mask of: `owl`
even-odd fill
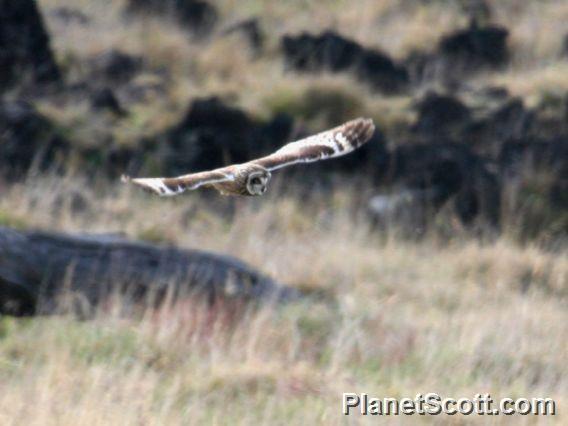
[[[180,194],[187,190],[193,190],[203,187],[214,188],[223,195],[238,196],[260,196],[266,192],[273,171],[296,164],[314,162],[339,157],[350,153],[367,142],[373,135],[375,128],[372,119],[358,118],[326,131],[294,142],[289,143],[270,155],[240,164],[236,164],[213,170],[189,174],[177,177],[167,178],[131,178],[123,175],[123,181],[132,183],[161,196],[172,196]]]

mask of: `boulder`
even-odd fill
[[[511,218],[518,226],[519,237],[526,239],[540,238],[545,241],[563,243],[568,235],[568,133],[553,138],[531,137],[520,140],[507,141],[503,146],[497,162],[504,182],[509,188],[508,206],[511,212],[518,213]]]
[[[387,94],[396,94],[402,92],[407,88],[409,81],[409,75],[407,70],[402,65],[398,65],[390,58],[386,54],[373,50],[368,49],[363,51],[356,66],[356,75],[358,79],[367,84],[374,90]]]
[[[423,84],[427,82],[434,82],[441,83],[453,92],[457,89],[464,86],[464,79],[481,70],[498,70],[508,63],[510,54],[507,42],[509,31],[505,28],[500,26],[487,24],[482,26],[477,25],[478,20],[473,19],[469,27],[446,35],[441,38],[436,49],[429,51],[413,51],[401,62],[408,71],[409,79],[414,84]]]
[[[291,134],[293,122],[287,115],[279,115],[266,123],[260,123],[251,118],[243,111],[225,104],[218,98],[196,99],[191,105],[187,113],[180,123],[157,139],[165,141],[161,146],[167,170],[171,173],[185,173],[192,171],[208,170],[229,164],[245,162],[257,157],[268,153],[285,143]]]
[[[498,157],[498,163],[503,173],[512,174],[516,174],[522,169],[528,167],[537,170],[542,170],[563,179],[568,179],[568,134],[549,139],[535,138],[529,138],[513,140],[508,141],[503,144]]]
[[[182,28],[188,30],[193,36],[205,36],[211,32],[218,20],[218,13],[216,8],[208,2],[200,0],[129,0],[127,6],[127,12],[136,14],[147,15],[157,15],[175,20]]]
[[[498,176],[490,171],[483,159],[466,146],[459,144],[443,142],[424,144],[410,144],[397,147],[388,157],[388,163],[381,176],[381,182],[392,187],[399,188],[414,196],[402,197],[403,201],[411,201],[411,205],[420,206],[424,214],[437,211],[448,202],[452,202],[452,208],[460,220],[466,225],[478,218],[488,224],[498,227],[500,207],[500,184]],[[390,211],[401,202],[399,196],[395,203],[392,198],[387,202],[375,202],[376,205],[384,207],[385,211]]]
[[[17,84],[22,83],[41,84],[59,82],[61,75],[53,56],[50,46],[49,38],[45,28],[43,20],[38,9],[36,1],[32,0],[0,0],[0,93]]]
[[[75,24],[84,26],[90,23],[91,19],[85,14],[77,9],[63,6],[53,9],[50,13],[50,15],[65,24]]]
[[[483,27],[479,27],[474,24],[468,28],[448,35],[442,38],[439,44],[439,52],[453,64],[457,65],[466,70],[473,70],[481,68],[497,68],[507,64],[509,57],[509,53],[507,43],[509,32],[506,28],[495,25],[488,25]]]
[[[562,57],[568,57],[568,33],[564,35],[562,44],[561,48],[561,52],[560,52]]]
[[[345,38],[331,31],[327,31],[319,35],[314,35],[307,33],[302,33],[296,36],[285,35],[282,39],[282,48],[287,66],[298,71],[321,71],[325,70],[335,72],[344,71],[353,67],[360,57],[362,53],[363,49],[359,44],[351,40]]]
[[[90,100],[92,108],[96,110],[105,111],[111,112],[117,116],[121,117],[127,114],[120,104],[113,91],[107,87],[103,87],[105,88],[95,89],[91,95],[91,99]]]
[[[482,114],[469,122],[462,130],[462,134],[461,139],[470,146],[474,148],[478,154],[486,155],[492,158],[497,158],[504,143],[508,141],[524,138],[529,132],[534,120],[534,116],[533,112],[525,108],[522,100],[517,98],[504,98],[503,100],[492,105],[488,104]]]
[[[91,64],[93,79],[98,80],[103,80],[111,84],[115,83],[118,84],[127,83],[139,73],[143,65],[143,61],[141,57],[131,55],[119,50],[111,49],[97,55],[91,59]]]
[[[395,93],[405,89],[409,79],[407,69],[397,64],[385,54],[377,50],[365,48],[356,42],[331,31],[327,31],[319,35],[314,35],[307,33],[302,33],[296,36],[287,35],[282,38],[281,45],[287,67],[294,70],[304,72],[316,72],[327,71],[335,73],[349,71],[353,72],[358,79],[367,84],[375,90],[387,93]]]
[[[468,107],[458,99],[452,96],[429,92],[415,104],[418,115],[417,120],[413,127],[413,130],[429,138],[437,138],[441,135],[447,134],[451,129],[468,122],[471,118],[471,113]]]
[[[226,28],[223,32],[224,35],[238,34],[242,35],[248,43],[251,49],[254,54],[260,54],[263,50],[265,42],[265,35],[258,18],[250,18],[233,24]]]
[[[478,155],[482,155],[495,159],[499,153],[502,144],[508,141],[522,138],[529,134],[535,122],[534,112],[525,107],[522,100],[514,97],[510,97],[506,91],[498,88],[493,88],[475,92],[466,93],[463,98],[468,100],[468,104],[464,103],[458,96],[429,92],[416,102],[417,118],[415,122],[411,127],[412,133],[411,137],[416,141],[424,143],[433,143],[444,140],[467,145]]]
[[[39,113],[28,103],[21,101],[9,102],[4,100],[0,104],[0,174],[10,178],[20,177],[27,172],[32,165],[40,169],[53,169],[62,163],[63,159],[69,151],[69,144],[59,135],[55,126]]]
[[[71,298],[84,314],[114,295],[122,295],[127,302],[158,305],[164,301],[173,301],[193,295],[205,297],[210,303],[220,299],[251,301],[290,301],[300,296],[293,288],[282,286],[250,266],[232,257],[198,250],[187,250],[129,241],[120,236],[98,235],[70,235],[32,231],[22,232],[0,227],[0,314],[25,315],[54,312],[58,309],[63,296]]]

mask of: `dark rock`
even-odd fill
[[[409,78],[407,70],[403,67],[395,64],[394,61],[384,54],[377,51],[369,50],[365,50],[360,57],[356,69],[356,75],[362,81],[369,84],[371,88],[386,94],[394,94],[399,93],[405,89],[409,82]]]
[[[286,64],[290,68],[298,71],[309,72],[329,71],[334,72],[353,71],[359,79],[370,85],[373,89],[387,93],[395,93],[401,91],[408,82],[408,74],[405,68],[398,65],[385,54],[375,50],[365,48],[353,41],[328,30],[320,35],[312,35],[308,33],[303,33],[297,36],[284,36],[281,42]]]
[[[568,133],[550,139],[536,138],[527,138],[523,140],[509,141],[504,144],[498,159],[499,168],[504,181],[513,197],[509,197],[508,204],[509,211],[513,216],[514,222],[518,224],[519,237],[523,239],[542,238],[551,242],[555,240],[561,243],[567,239],[568,231]]]
[[[505,101],[509,98],[510,94],[507,88],[499,86],[488,86],[480,89],[479,94],[487,99],[487,101]]]
[[[500,206],[500,186],[498,177],[489,171],[483,160],[466,146],[452,143],[432,143],[428,144],[414,144],[397,147],[388,157],[388,165],[383,169],[382,183],[397,187],[418,195],[412,200],[414,206],[418,199],[423,217],[438,210],[450,201],[454,211],[463,223],[469,223],[478,218],[488,224],[498,227]]]
[[[463,124],[472,118],[468,107],[455,97],[429,92],[426,96],[417,103],[416,108],[418,112],[418,118],[414,128],[415,131],[428,135],[433,138],[437,137],[441,134],[447,133],[449,129],[456,125]]]
[[[0,174],[13,178],[22,176],[33,165],[40,169],[55,168],[69,151],[69,145],[58,135],[54,126],[44,117],[39,114],[30,104],[23,102],[0,102]]]
[[[228,27],[223,33],[227,35],[232,34],[242,34],[246,39],[254,53],[257,54],[261,53],[264,47],[265,35],[257,18],[252,18],[236,23]]]
[[[440,187],[442,195],[441,202],[445,201],[449,196],[455,194],[463,185],[467,171],[472,169],[476,160],[474,155],[468,149],[447,143],[423,145],[425,144],[400,146],[392,152],[388,169],[388,178],[393,182],[401,183],[408,188],[424,189],[434,187]]]
[[[89,17],[79,10],[73,8],[67,7],[59,7],[51,11],[50,15],[60,20],[66,24],[72,24],[87,25],[91,21]]]
[[[521,99],[509,97],[506,91],[496,88],[468,94],[469,102],[474,105],[471,107],[462,102],[457,96],[445,95],[433,92],[428,93],[421,99],[416,102],[417,118],[411,128],[412,132],[411,137],[415,141],[425,143],[434,143],[441,140],[465,144],[474,150],[476,154],[496,159],[503,143],[507,141],[521,139],[530,133],[535,121],[534,113],[526,109]]]
[[[252,135],[253,122],[243,111],[225,105],[218,98],[210,98],[194,101],[184,119],[166,135],[166,139],[171,141],[169,146],[170,150],[166,160],[167,167],[175,171],[195,171],[213,169],[227,164],[245,162],[249,160],[250,146]]]
[[[125,83],[129,81],[141,70],[143,62],[142,58],[130,55],[126,53],[113,49],[102,53],[92,59],[93,74],[94,78],[102,78],[111,83]]]
[[[534,118],[532,113],[525,108],[521,99],[515,98],[510,98],[498,103],[495,108],[489,108],[489,111],[484,116],[470,122],[463,130],[463,140],[476,149],[477,153],[483,153],[495,158],[500,150],[503,143],[507,141],[521,138],[528,133]]]
[[[504,143],[498,157],[498,162],[504,173],[509,173],[518,174],[520,170],[528,167],[539,170],[545,170],[548,174],[552,174],[564,178],[568,178],[568,135],[560,135],[554,138],[545,140],[538,138],[534,138],[518,140],[511,140]]]
[[[117,236],[97,235],[68,235],[40,232],[19,232],[6,228],[0,228],[0,314],[25,315],[36,313],[50,313],[58,308],[58,301],[65,295],[74,295],[76,299],[88,303],[88,309],[115,295],[122,294],[128,302],[155,305],[193,295],[204,296],[211,302],[221,299],[249,301],[289,301],[299,298],[299,292],[291,288],[282,286],[253,268],[232,257],[196,250],[187,250],[129,241]]]
[[[49,43],[49,38],[35,0],[0,0],[0,93],[12,86],[19,83],[28,83],[37,84],[58,82],[61,78],[60,72],[55,62]]]
[[[561,49],[561,56],[564,57],[568,57],[568,33],[564,35],[563,41]]]
[[[449,93],[455,93],[464,82],[464,78],[471,70],[464,72],[445,56],[436,52],[429,52],[413,51],[401,62],[408,71],[409,80],[413,86],[430,86],[434,83],[442,88]]]
[[[91,105],[93,109],[98,110],[105,110],[113,113],[119,116],[123,116],[127,114],[120,104],[113,91],[109,88],[96,89],[91,96]]]
[[[283,113],[277,113],[270,121],[259,124],[255,132],[255,137],[259,142],[252,149],[251,155],[255,157],[268,154],[278,149],[289,140],[293,132],[294,126],[294,119],[290,115]]]
[[[363,50],[360,45],[333,32],[328,31],[318,35],[312,35],[308,33],[303,33],[297,36],[284,36],[282,40],[282,46],[285,57],[285,61],[290,68],[300,71],[317,71],[328,70],[334,72],[344,71],[354,66],[359,59]]]
[[[548,194],[551,201],[551,206],[555,208],[560,212],[568,213],[568,173],[565,173],[557,179],[555,179],[551,186]],[[565,234],[568,234],[568,228],[564,229]]]
[[[469,28],[442,37],[436,50],[428,52],[418,51],[411,52],[402,63],[408,72],[409,80],[414,84],[418,85],[431,82],[441,83],[445,88],[454,91],[464,85],[464,78],[480,70],[487,69],[497,69],[507,64],[510,55],[507,44],[508,32],[505,28],[489,25],[480,27],[473,21]]]
[[[371,50],[365,50],[361,56],[357,68],[356,75],[363,81],[367,83],[374,89],[387,94],[392,94],[401,92],[407,85],[409,81],[408,73],[405,68],[394,63],[389,57],[382,53]]]
[[[279,146],[284,142],[291,132],[292,120],[286,115],[278,115],[269,123],[258,123],[241,110],[226,105],[217,98],[208,98],[194,101],[184,119],[171,130],[167,132],[163,138],[167,142],[166,167],[171,171],[182,172],[206,170],[233,163],[245,162],[264,153],[269,153],[271,148]]]
[[[129,147],[112,146],[108,151],[105,162],[107,174],[113,178],[116,178],[124,174],[130,175],[140,170],[143,160],[142,153],[138,151],[134,151],[134,149]]]
[[[204,36],[210,33],[214,27],[218,19],[218,13],[216,8],[207,2],[199,0],[129,0],[127,7],[127,12],[148,15],[158,15],[172,19],[178,22],[182,28],[186,29],[196,36]]]
[[[499,67],[507,63],[509,56],[507,44],[508,30],[500,26],[488,26],[479,28],[474,25],[468,29],[462,30],[444,37],[441,39],[439,47],[440,53],[449,59],[452,64],[459,65],[468,70],[485,67],[490,67],[494,68]]]
[[[101,173],[113,180],[119,178],[122,174],[133,175],[137,175],[143,167],[146,153],[154,151],[152,146],[145,146],[144,141],[141,142],[142,147],[138,149],[117,145],[110,140],[102,146],[96,146],[80,149],[79,155],[82,161],[82,171],[88,175],[100,175]]]
[[[30,316],[34,314],[36,310],[36,300],[34,294],[23,286],[13,284],[12,282],[7,281],[0,277],[0,315],[23,316]]]

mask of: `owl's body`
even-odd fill
[[[300,163],[307,163],[346,155],[359,147],[368,141],[374,133],[374,125],[371,119],[358,118],[335,128],[298,141],[289,143],[270,155],[246,163],[233,165],[205,172],[196,173],[172,178],[150,178],[124,179],[162,196],[178,195],[188,189],[192,190],[201,187],[212,187],[218,190],[222,195],[247,196],[256,196],[264,194],[271,177],[271,171],[287,166]]]
[[[222,182],[212,184],[211,186],[217,190],[223,195],[244,196],[255,196],[262,195],[266,190],[271,177],[271,173],[263,167],[251,162],[233,166],[234,172],[234,180],[229,180]]]

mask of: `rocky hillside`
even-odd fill
[[[425,226],[432,218],[432,212],[447,210],[463,225],[495,230],[502,228],[503,216],[523,212],[519,221],[526,237],[543,236],[547,238],[568,232],[568,7],[564,1],[526,2],[477,0],[456,2],[412,0],[361,2],[360,9],[338,1],[305,8],[297,1],[275,6],[260,0],[248,0],[238,7],[228,0],[198,1],[113,0],[104,4],[66,0],[4,0],[0,1],[0,172],[4,180],[20,180],[30,168],[60,172],[68,170],[102,174],[114,179],[122,173],[176,173],[206,169],[268,153],[290,139],[309,134],[358,115],[372,116],[379,125],[374,142],[353,156],[317,167],[290,171],[292,179],[334,183],[333,175],[351,176],[369,188],[368,209],[378,223],[402,217]]]

